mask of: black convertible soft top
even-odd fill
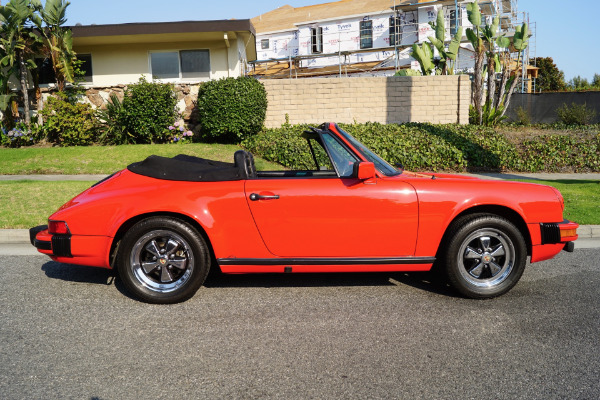
[[[131,164],[127,168],[128,170],[137,174],[154,178],[166,180],[181,181],[229,181],[246,179],[255,177],[255,173],[252,155],[242,150],[238,150],[234,156],[234,163],[230,163],[205,159],[197,157],[181,154],[171,158],[154,155],[149,156],[145,160]]]

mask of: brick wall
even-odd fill
[[[467,124],[471,90],[469,76],[453,76],[397,77],[329,78],[305,79],[263,80],[267,93],[269,102],[265,124],[268,127],[280,127],[285,121],[285,115],[289,114],[289,123],[318,123],[327,121],[350,123],[374,122],[387,123],[420,122]]]

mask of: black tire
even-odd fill
[[[448,230],[445,252],[445,272],[449,282],[458,292],[467,297],[479,299],[491,298],[504,294],[516,285],[523,273],[527,260],[527,250],[525,241],[519,229],[509,221],[498,216],[487,214],[478,214],[460,218],[455,221]]]
[[[120,278],[128,291],[136,297],[145,302],[164,304],[182,302],[192,297],[204,282],[210,268],[210,255],[206,244],[202,236],[190,225],[180,220],[166,217],[152,217],[139,222],[127,231],[121,243],[117,257],[117,266]]]

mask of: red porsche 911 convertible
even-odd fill
[[[563,219],[564,201],[559,191],[549,186],[512,182],[485,180],[460,175],[411,173],[394,168],[332,122],[303,133],[315,164],[307,170],[256,171],[252,155],[242,150],[235,152],[233,164],[182,155],[171,158],[151,156],[97,183],[65,204],[49,218],[48,225],[30,229],[32,245],[58,262],[116,269],[127,289],[140,300],[155,303],[172,303],[191,298],[203,283],[210,269],[219,269],[224,273],[282,273],[428,271],[435,265],[457,291],[470,298],[490,298],[507,292],[519,281],[529,257],[532,263],[552,258],[562,250],[573,251],[579,225]]]

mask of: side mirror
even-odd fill
[[[366,180],[370,179],[375,178],[376,174],[375,173],[375,167],[373,162],[354,162],[354,176],[360,180]]]

